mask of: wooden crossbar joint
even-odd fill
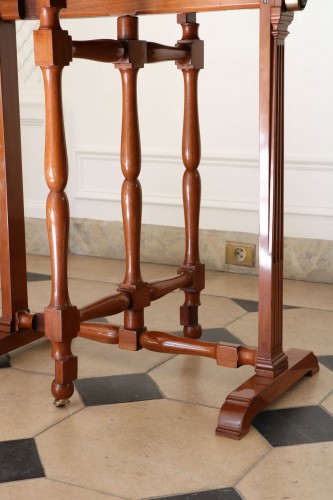
[[[122,42],[125,48],[125,52],[124,57],[114,66],[118,69],[125,68],[142,68],[147,61],[147,42],[138,39],[138,18],[134,16],[122,16],[118,18],[117,23],[118,40]]]
[[[118,291],[124,294],[127,294],[129,300],[129,304],[128,308],[134,311],[138,311],[145,308],[150,306],[151,302],[151,293],[150,288],[146,282],[142,282],[137,285],[127,284],[128,283],[123,283],[118,287]]]
[[[49,338],[55,342],[67,341],[67,337],[71,339],[77,336],[80,329],[80,319],[79,312],[76,306],[69,306],[65,309],[55,309],[51,307],[47,307],[44,309],[45,317],[45,329]]]
[[[177,270],[178,274],[186,273],[192,276],[191,284],[185,287],[181,288],[181,290],[191,292],[201,292],[205,287],[205,265],[201,263],[193,265],[188,265],[182,264]]]
[[[182,25],[183,34],[182,39],[177,42],[178,46],[187,45],[190,50],[190,55],[189,59],[186,63],[178,62],[176,63],[178,69],[197,69],[199,70],[204,68],[204,42],[198,38],[199,25],[196,21],[196,14],[192,13],[193,14],[179,14],[177,17],[177,23]]]
[[[32,313],[28,310],[20,311],[16,312],[15,317],[15,330],[17,332],[29,329],[35,332],[44,333],[45,329],[44,314],[42,313]]]
[[[146,332],[146,328],[143,328],[135,330],[130,330],[123,327],[119,327],[119,348],[124,350],[135,351],[139,351],[142,347],[139,340],[141,333]]]
[[[72,60],[72,40],[67,31],[61,29],[59,19],[60,9],[66,7],[66,0],[38,0],[38,8],[40,20],[40,25],[38,30],[34,31],[35,57],[35,64],[43,68],[58,66],[63,67],[69,65]]]

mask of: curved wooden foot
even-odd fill
[[[255,375],[244,383],[234,391],[228,395],[220,411],[216,434],[234,439],[240,439],[249,431],[253,418],[270,403],[286,391],[304,376],[309,375],[311,376],[318,372],[319,368],[317,358],[312,352],[298,349],[291,349],[285,352],[288,357],[288,368],[282,373],[275,378],[268,378],[257,375]]]

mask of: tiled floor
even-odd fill
[[[305,378],[256,418],[249,434],[238,442],[215,436],[218,410],[228,393],[253,374],[252,368],[246,366],[236,370],[219,367],[211,359],[168,355],[146,351],[127,352],[111,346],[80,339],[74,341],[73,350],[79,359],[79,379],[69,406],[54,408],[49,391],[53,369],[49,344],[42,340],[0,358],[0,391],[1,413],[0,438],[0,500],[61,500],[146,499],[169,498],[176,500],[278,500],[282,499],[331,500],[333,488],[333,285],[287,281],[285,285],[284,331],[286,348],[297,347],[314,350],[320,360],[320,372],[312,378]],[[209,271],[199,319],[204,329],[203,339],[209,341],[221,340],[255,345],[258,318],[257,279],[252,276],[227,274]],[[71,256],[70,261],[70,292],[73,304],[82,305],[112,292],[123,276],[123,263],[100,259]],[[182,301],[182,292],[175,292],[153,304],[146,314],[148,328],[179,333],[178,308]],[[29,297],[31,310],[41,311],[50,293],[49,262],[45,257],[29,256]],[[143,264],[142,269],[146,280],[174,274],[174,268]],[[111,320],[121,325],[120,315]]]

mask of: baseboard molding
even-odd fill
[[[284,278],[326,283],[333,283],[333,241],[289,237],[285,239],[284,262]],[[124,243],[122,226],[121,222],[112,222],[72,218],[70,232],[70,253],[75,254],[117,259],[124,260]],[[162,264],[168,264],[177,266],[183,261],[185,244],[184,229],[176,227],[149,225],[142,225],[141,256],[143,262]],[[209,230],[200,230],[200,243],[201,259],[206,265],[207,269],[246,274],[258,275],[258,251],[256,258],[256,267],[251,268],[225,264],[225,246],[227,241],[236,241],[256,244],[258,249],[258,234]],[[31,254],[44,255],[49,255],[46,227],[45,221],[41,219],[26,218],[26,238],[27,252]]]

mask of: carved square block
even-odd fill
[[[78,361],[76,356],[74,356],[64,360],[58,360],[55,364],[55,380],[62,385],[66,385],[70,383],[77,378],[78,366]]]
[[[142,348],[139,342],[139,335],[146,329],[138,330],[128,330],[124,328],[119,328],[119,348],[126,350],[134,351],[138,351]]]
[[[199,292],[205,288],[205,265],[203,264],[198,264],[194,266],[191,266],[183,265],[178,268],[178,273],[180,274],[184,272],[188,272],[192,274],[192,282],[191,286],[185,288],[182,290],[189,291]]]
[[[217,346],[216,356],[217,364],[221,366],[232,368],[238,368],[238,350],[240,346],[231,344],[223,343],[219,343]]]
[[[183,326],[189,326],[194,325],[198,323],[198,306],[181,306],[180,309],[180,324]]]
[[[45,336],[49,339],[55,342],[69,341],[75,337],[76,337],[80,329],[80,318],[78,309],[74,305],[63,310],[48,308],[44,308],[45,318]]]
[[[67,66],[72,60],[72,40],[67,31],[64,31],[60,29],[43,29],[34,31],[35,59],[36,65],[41,67],[60,66]]]

